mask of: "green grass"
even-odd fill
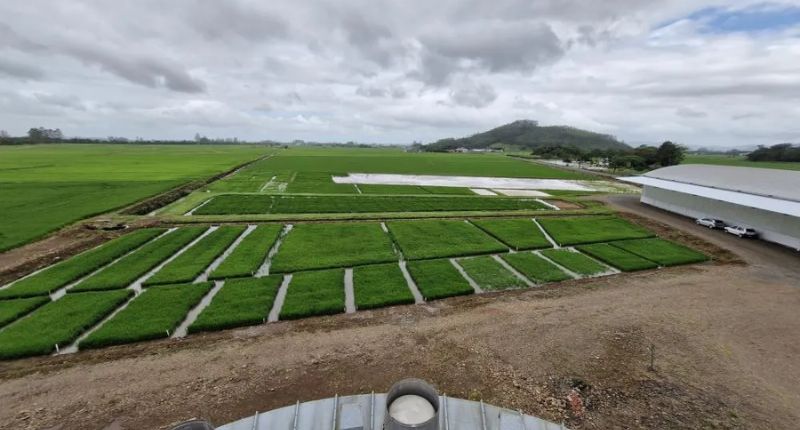
[[[653,237],[652,233],[644,228],[617,217],[606,216],[604,217],[556,217],[538,218],[537,221],[560,246],[604,242],[615,240]]]
[[[266,195],[260,194],[232,194],[213,197],[210,202],[197,209],[193,214],[200,215],[263,214],[347,213],[417,212],[466,211],[504,211],[527,210],[549,210],[546,206],[532,199],[507,197],[425,196],[340,195],[332,196],[316,195],[308,196]]]
[[[208,228],[197,226],[183,227],[141,247],[133,253],[121,259],[81,282],[70,289],[69,293],[85,291],[95,291],[125,288],[169,257],[203,233]]]
[[[82,333],[98,322],[120,305],[133,293],[129,290],[106,292],[93,292],[67,295],[58,300],[46,304],[29,316],[4,328],[0,333],[0,359],[11,359],[29,356],[49,354],[54,351],[56,343],[61,347],[65,347]]]
[[[516,250],[535,249],[548,248],[552,246],[541,231],[532,220],[528,218],[522,219],[504,219],[482,220],[471,220],[472,223],[512,248]]]
[[[529,279],[537,283],[557,282],[565,280],[572,279],[572,277],[564,272],[559,268],[548,261],[535,254],[527,252],[507,254],[501,256],[506,262]]]
[[[599,243],[597,244],[581,245],[576,248],[581,251],[622,271],[633,271],[657,268],[658,264],[607,243]]]
[[[459,187],[424,186],[404,185],[358,184],[358,187],[363,194],[386,194],[409,195],[446,194],[444,195],[466,195],[472,196],[476,195],[469,188]]]
[[[0,301],[0,328],[18,319],[50,301],[50,297],[30,297],[11,300],[6,300]]]
[[[258,278],[229,279],[213,298],[209,306],[205,308],[195,321],[188,327],[188,332],[210,331],[259,324],[265,321],[272,307],[283,277],[278,275]]]
[[[520,279],[493,258],[489,256],[482,256],[470,258],[459,259],[458,263],[473,280],[485,291],[491,291],[514,288],[520,288],[527,287],[527,284]]]
[[[42,271],[16,282],[10,287],[0,290],[0,299],[28,297],[46,295],[75,281],[87,275],[147,242],[164,232],[164,229],[143,229],[122,236],[112,240],[98,247],[75,256],[49,267]]]
[[[354,223],[298,224],[288,233],[273,260],[270,270],[275,273],[283,273],[311,269],[319,269],[389,262],[399,260],[393,251],[390,238],[381,228],[379,223],[352,222]]]
[[[266,259],[269,251],[279,237],[283,226],[278,224],[266,224],[259,226],[245,237],[234,250],[209,276],[210,279],[221,279],[233,277],[240,277],[251,276],[255,274]]]
[[[355,301],[357,309],[369,309],[401,304],[409,304],[414,303],[414,298],[398,265],[399,264],[386,264],[358,267],[353,270],[353,278]]]
[[[210,233],[173,260],[144,282],[144,286],[163,284],[174,284],[191,282],[200,275],[218,257],[227,249],[247,227],[241,226],[222,226]]]
[[[422,221],[402,221],[388,222],[387,225],[393,237],[398,244],[405,257],[409,260],[472,255],[508,251],[505,246],[476,227],[463,221],[445,220],[426,220]]]
[[[292,193],[311,193],[334,194],[357,194],[355,187],[351,184],[338,184],[332,181],[331,173],[323,172],[299,171],[291,177],[291,182],[288,183],[287,192]]]
[[[540,252],[545,256],[571,271],[580,275],[588,276],[598,274],[609,270],[598,262],[583,254],[566,249],[547,249]]]
[[[474,290],[468,282],[448,260],[427,260],[423,261],[409,261],[407,267],[411,276],[423,297],[427,300],[435,300],[455,296],[473,294]]]
[[[800,170],[800,163],[796,162],[759,161],[749,161],[746,157],[742,156],[710,155],[697,155],[689,154],[684,159],[682,164],[707,164],[745,167],[766,168],[790,170]]]
[[[129,305],[91,334],[79,344],[79,348],[94,348],[168,337],[171,332],[180,324],[189,312],[214,285],[210,282],[206,283],[160,286],[148,289],[131,301]]]
[[[631,240],[615,242],[610,243],[614,246],[652,261],[662,266],[670,266],[700,262],[708,260],[707,256],[697,251],[679,244],[662,239],[656,238],[651,239]]]
[[[344,312],[345,308],[344,277],[344,271],[339,269],[319,271],[295,273],[288,288],[287,294],[280,313],[279,319],[288,320],[321,315],[330,315]]]
[[[212,145],[112,145],[42,144],[40,145],[0,146],[0,199],[3,203],[3,214],[0,226],[0,252],[37,239],[66,225],[87,217],[120,208],[190,181],[209,177],[274,150],[256,146]]]

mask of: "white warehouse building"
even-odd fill
[[[720,219],[730,225],[737,225],[754,228],[762,239],[800,250],[800,171],[709,165],[695,165],[689,164],[656,169],[641,176],[620,178],[624,181],[638,184],[643,187],[641,202],[659,208],[693,218],[711,218]]]

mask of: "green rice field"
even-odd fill
[[[670,266],[702,262],[708,260],[707,256],[699,252],[685,246],[659,238],[613,242],[610,244],[619,248],[654,262],[661,266]]]
[[[269,276],[260,278],[229,279],[214,297],[211,303],[188,328],[188,332],[211,331],[243,326],[265,323],[283,278],[282,276]]]
[[[493,258],[488,256],[482,256],[469,258],[459,259],[458,264],[464,269],[468,276],[474,280],[484,291],[490,291],[513,288],[522,288],[527,286],[527,284],[509,271]]]
[[[472,220],[471,222],[494,237],[516,250],[522,250],[548,248],[552,246],[538,227],[531,219],[519,218],[514,219],[506,219]]]
[[[270,250],[280,235],[283,226],[276,224],[267,224],[259,226],[244,238],[238,246],[233,251],[230,256],[221,263],[209,276],[210,279],[221,279],[233,277],[242,277],[254,275],[264,262]]]
[[[294,275],[289,286],[280,314],[280,320],[287,320],[313,316],[343,313],[345,309],[344,276],[344,271],[339,269],[311,272],[302,272]]]
[[[542,255],[571,271],[580,275],[589,276],[598,274],[609,270],[601,264],[583,254],[566,249],[549,249],[541,251]]]
[[[357,267],[353,271],[353,278],[355,302],[358,309],[369,309],[401,304],[409,304],[414,303],[414,298],[397,263]]]
[[[566,273],[559,268],[548,261],[533,253],[527,252],[519,252],[521,253],[506,254],[501,257],[511,266],[530,280],[537,283],[556,282],[571,279],[571,276]]]
[[[598,243],[596,244],[582,245],[577,247],[577,249],[622,271],[632,271],[650,269],[658,267],[656,263],[620,248],[607,243]]]
[[[407,267],[412,278],[423,296],[427,300],[435,300],[455,296],[473,294],[475,290],[470,285],[466,279],[461,276],[457,269],[453,266],[449,260],[426,260],[424,261],[415,261],[409,262]]]
[[[472,224],[457,220],[426,220],[424,221],[398,221],[386,223],[391,234],[405,257],[410,260],[462,256],[507,251],[507,247]]]
[[[50,301],[50,297],[30,297],[28,298],[21,298],[10,300],[6,300],[0,301],[0,328],[18,319]]]
[[[552,238],[561,246],[612,241],[615,240],[641,238],[654,236],[651,232],[644,228],[617,217],[550,217],[536,219],[539,223]]]

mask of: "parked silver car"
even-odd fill
[[[695,220],[696,224],[710,228],[715,229],[722,229],[726,227],[726,224],[722,220],[709,218],[700,218]]]
[[[746,238],[755,238],[759,235],[753,228],[749,228],[738,226],[729,226],[724,228],[725,231],[736,236]]]

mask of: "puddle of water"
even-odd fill
[[[272,308],[269,312],[267,320],[269,322],[275,322],[279,320],[279,316],[290,284],[292,279],[292,274],[285,275],[277,293]]]
[[[277,253],[282,243],[285,238],[293,228],[292,224],[285,225],[278,238],[268,253],[267,256],[255,275],[255,277],[261,277],[268,276],[271,264],[272,259]]]
[[[188,314],[184,320],[175,330],[172,334],[170,338],[182,338],[186,336],[188,331],[189,326],[193,323],[206,307],[208,307],[212,301],[214,297],[224,285],[224,281],[215,281],[214,286]]]
[[[415,303],[418,304],[424,303],[424,298],[418,288],[418,287],[408,271],[406,261],[401,261],[397,264],[399,264],[400,269],[415,300]]]
[[[356,313],[356,308],[353,281],[353,268],[346,268],[344,274],[345,305],[345,313]]]

